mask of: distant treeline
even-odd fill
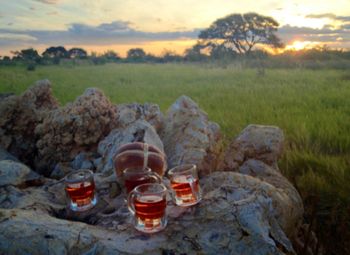
[[[270,54],[262,50],[256,50],[252,51],[248,54],[244,54],[222,47],[213,48],[209,51],[204,52],[196,45],[191,48],[186,50],[185,54],[181,55],[169,50],[165,50],[161,56],[157,56],[147,53],[141,48],[134,48],[129,50],[126,57],[122,58],[116,51],[109,50],[101,54],[93,52],[89,54],[83,48],[73,48],[68,50],[61,46],[47,48],[41,55],[37,50],[31,48],[13,52],[13,57],[5,56],[0,56],[0,65],[5,66],[19,65],[26,66],[28,70],[35,70],[36,65],[80,65],[87,64],[100,65],[108,63],[178,63],[183,62],[206,63],[214,64],[224,68],[232,64],[238,64],[244,67],[263,68],[296,68],[300,67],[317,69],[325,67],[325,68],[346,69],[350,68],[350,51],[340,50],[333,50],[326,47],[318,47],[311,49],[307,49],[296,51],[287,51],[277,54]]]
[[[68,50],[62,46],[49,47],[41,55],[35,49],[31,48],[13,52],[13,57],[4,56],[0,58],[0,65],[26,65],[28,70],[35,70],[36,65],[52,65],[65,64],[69,65],[84,64],[93,64],[97,65],[109,63],[156,63],[185,62],[208,63],[225,68],[229,65],[235,64],[244,67],[252,67],[257,68],[263,72],[264,68],[288,68],[303,67],[316,69],[326,67],[324,68],[350,69],[350,52],[342,50],[332,50],[324,46],[300,51],[285,51],[279,54],[271,54],[259,49],[268,47],[277,51],[284,48],[284,45],[276,33],[280,24],[271,17],[266,16],[251,12],[243,14],[235,13],[216,20],[210,26],[199,33],[197,43],[192,47],[186,50],[184,54],[180,55],[173,51],[169,50],[165,50],[161,56],[157,56],[147,53],[141,48],[134,48],[129,50],[125,58],[120,57],[120,55],[114,51],[110,50],[102,54],[92,53],[89,55],[86,50],[79,48],[73,48]]]

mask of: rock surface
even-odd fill
[[[282,154],[284,135],[278,127],[250,125],[231,143],[222,161],[220,128],[217,124],[209,121],[207,115],[188,97],[182,96],[171,106],[164,120],[157,104],[131,104],[113,105],[98,89],[88,89],[72,103],[60,108],[52,96],[49,81],[41,81],[20,96],[8,96],[0,101],[0,254],[295,254],[290,240],[295,240],[303,216],[303,206],[299,194],[278,169],[277,161]],[[187,163],[197,164],[201,176],[200,184],[203,189],[203,199],[198,205],[188,208],[174,207],[168,195],[168,227],[160,233],[149,235],[139,233],[132,227],[131,218],[125,203],[125,194],[114,172],[113,159],[121,145],[132,142],[144,142],[154,145],[167,154],[169,167]],[[63,178],[67,173],[81,168],[88,168],[96,172],[94,176],[99,203],[92,209],[81,214],[68,210]],[[15,156],[31,165],[36,172],[16,160]],[[41,173],[51,178],[45,178],[35,172]],[[164,182],[169,186],[169,181],[164,177]]]
[[[51,169],[55,163],[71,161],[79,152],[84,151],[96,150],[96,147],[99,141],[110,132],[115,125],[116,113],[116,109],[99,89],[90,88],[85,91],[83,95],[79,97],[72,103],[68,104],[64,107],[51,111],[41,124],[36,127],[35,132],[40,138],[37,143],[41,163],[39,164],[44,167],[51,166]]]
[[[12,185],[15,186],[25,185],[26,182],[34,180],[39,178],[39,176],[24,164],[10,160],[1,160],[0,163],[0,186]]]
[[[7,97],[15,95],[14,93],[0,93],[0,100],[1,100]]]
[[[147,122],[143,120],[137,120],[125,128],[119,128],[115,129],[106,137],[99,143],[98,148],[98,153],[103,156],[97,167],[98,172],[110,173],[114,170],[113,159],[116,154],[119,148],[122,145],[133,142],[142,142],[150,144],[155,146],[162,151],[164,151],[162,142],[156,132],[154,128]]]
[[[3,160],[10,160],[18,162],[20,161],[14,156],[8,152],[0,146],[0,161]]]
[[[51,85],[48,80],[43,80],[37,82],[20,96],[8,96],[0,101],[0,145],[5,149],[22,161],[30,165],[34,164],[33,160],[36,154],[36,138],[34,134],[35,127],[40,123],[47,113],[47,111],[57,108],[58,104],[55,98],[52,96]]]
[[[164,123],[164,117],[158,105],[149,103],[141,104],[135,103],[130,104],[121,104],[117,105],[117,119],[118,127],[124,128],[135,122],[137,120],[142,120],[146,121],[152,125],[157,132],[161,131]]]
[[[272,185],[277,189],[273,194],[269,194],[273,200],[275,209],[274,212],[277,219],[279,219],[279,223],[282,227],[289,238],[295,238],[298,230],[302,223],[303,209],[303,205],[302,200],[299,194],[292,184],[277,170],[268,165],[261,161],[253,159],[249,159],[239,168],[238,172],[243,174],[252,176],[257,178],[262,181],[266,182]]]
[[[169,222],[167,228],[162,232],[151,235],[142,234],[134,230],[129,221],[130,217],[119,203],[123,200],[123,195],[118,196],[114,199],[106,198],[100,193],[100,200],[109,206],[109,211],[105,211],[108,215],[95,213],[97,225],[91,225],[54,218],[46,212],[62,210],[62,193],[56,190],[63,187],[58,183],[39,190],[50,190],[42,193],[37,191],[36,196],[29,192],[18,196],[17,202],[0,210],[0,252],[9,252],[13,254],[23,254],[40,252],[58,254],[72,253],[99,254],[159,254],[163,253],[214,254],[294,254],[293,248],[286,235],[284,223],[289,221],[293,224],[295,219],[285,215],[275,214],[276,208],[286,206],[291,201],[279,199],[280,194],[284,195],[282,191],[270,184],[253,177],[232,172],[216,172],[201,180],[201,184],[204,189],[204,196],[200,204],[187,209],[169,206]],[[29,203],[35,196],[36,200],[34,205]],[[58,206],[52,207],[56,200]],[[47,198],[38,199],[41,195]],[[7,194],[15,194],[14,190]],[[36,208],[36,211],[27,208]]]
[[[237,169],[245,161],[249,159],[257,159],[262,161],[269,165],[275,167],[277,170],[277,161],[281,156],[283,151],[284,137],[283,132],[280,128],[273,126],[253,125],[249,125],[242,131],[234,141],[230,144],[228,149],[225,154],[224,163],[223,169],[228,170]]]
[[[218,162],[220,158],[221,146],[220,139],[221,141],[220,129],[218,124],[209,121],[206,113],[201,110],[193,100],[186,96],[181,96],[169,109],[166,116],[164,130],[161,135],[164,145],[166,154],[168,158],[169,169],[177,165],[189,163],[197,165],[200,175],[204,176],[216,170]]]

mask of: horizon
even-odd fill
[[[233,13],[242,13],[253,12],[272,17],[280,24],[277,34],[286,45],[286,49],[297,50],[325,45],[333,49],[350,49],[350,2],[345,0],[336,0],[331,3],[320,3],[314,0],[304,1],[286,1],[281,3],[274,1],[247,1],[243,4],[229,3],[222,0],[218,2],[206,1],[199,3],[195,1],[168,1],[167,4],[159,0],[149,1],[145,3],[139,0],[121,1],[102,0],[87,3],[81,0],[72,2],[65,0],[21,0],[14,2],[6,2],[2,3],[3,8],[0,12],[0,56],[11,55],[11,51],[34,47],[40,53],[50,46],[63,46],[67,48],[80,47],[87,50],[89,54],[93,52],[102,53],[108,50],[113,50],[123,57],[129,48],[142,48],[147,52],[158,56],[167,49],[181,54],[196,43],[199,31],[208,27],[216,20]]]

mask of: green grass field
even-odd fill
[[[159,104],[164,112],[179,96],[185,94],[194,99],[208,114],[210,119],[220,124],[227,143],[250,123],[279,126],[284,130],[287,141],[286,150],[280,164],[282,171],[298,188],[306,202],[307,215],[311,213],[310,201],[317,201],[316,228],[320,231],[320,235],[333,235],[344,234],[339,226],[349,230],[350,166],[350,75],[347,71],[328,70],[268,69],[264,76],[258,76],[256,70],[231,67],[224,69],[205,66],[165,64],[160,65],[144,64],[112,64],[102,66],[40,67],[34,72],[27,72],[24,67],[0,67],[0,92],[10,92],[21,93],[36,80],[46,78],[52,82],[54,94],[62,104],[72,101],[88,87],[97,87],[103,90],[113,103],[140,102],[153,102]]]

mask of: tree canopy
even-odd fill
[[[73,48],[68,51],[70,59],[71,58],[85,58],[87,57],[87,53],[84,49],[80,48]]]
[[[101,57],[106,58],[108,60],[115,61],[121,59],[119,55],[115,51],[111,50],[109,50],[107,51],[101,55]]]
[[[282,43],[275,33],[277,30],[279,25],[277,21],[270,17],[257,14],[258,13],[248,13],[244,14],[232,14],[217,20],[208,28],[200,32],[199,37],[202,41],[201,43],[208,47],[213,48],[221,45],[227,48],[230,48],[241,54],[249,53],[257,44],[263,44],[270,45],[274,47],[281,47]]]
[[[53,46],[48,48],[41,54],[45,57],[52,58],[67,58],[69,55],[67,50],[62,46],[56,46],[58,47]]]
[[[131,48],[133,49],[129,49],[127,53],[127,59],[131,60],[136,61],[144,60],[146,56],[146,55],[145,51],[141,48]]]
[[[14,54],[14,58],[21,60],[28,61],[38,61],[40,59],[40,55],[38,54],[37,50],[33,49],[34,48],[30,48],[28,49],[24,49],[19,51],[11,52]]]

